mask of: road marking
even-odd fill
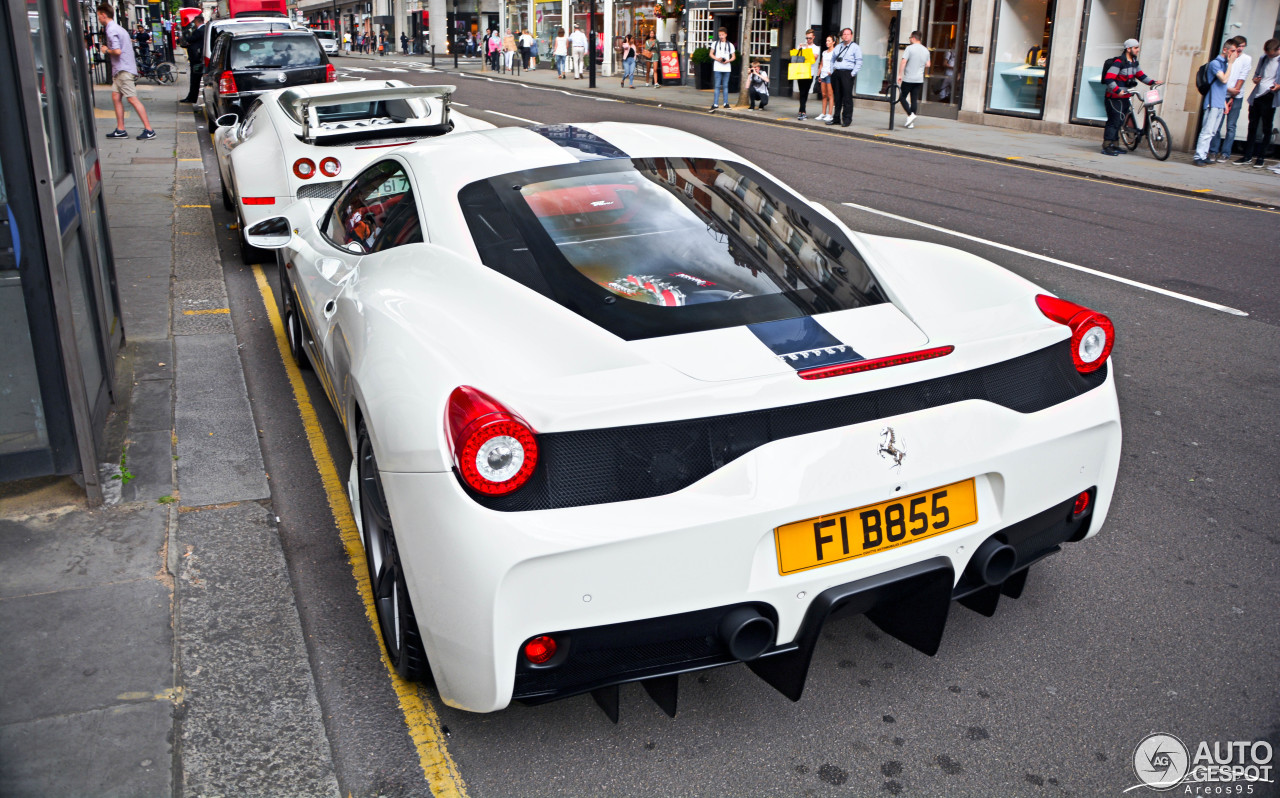
[[[230,313],[229,309],[223,308],[221,309],[187,310],[183,311],[184,315],[194,315],[217,314],[228,314]]]
[[[542,124],[538,122],[520,117],[486,109],[480,111],[482,112],[532,124]]]
[[[278,350],[296,402],[315,466],[320,475],[335,525],[339,531],[368,620],[380,641],[379,627],[372,598],[365,556],[343,483],[337,473],[322,429],[299,370],[289,354],[287,340],[274,295],[261,266],[255,265],[252,269],[273,331]],[[381,657],[399,701],[410,736],[416,748],[424,775],[434,798],[467,798],[468,793],[457,767],[447,749],[438,714],[416,687],[399,676],[386,655],[385,648],[380,645]]]
[[[882,216],[1013,253],[1127,285],[1234,315],[1246,317],[1250,314],[1243,311],[1223,305],[1154,286],[1043,255],[945,228],[854,203],[844,202],[845,206]]]
[[[202,158],[178,158],[179,161],[189,162],[202,161]]]
[[[1207,188],[1205,189],[1197,189],[1191,190],[1196,193],[1201,193],[1212,192],[1213,190],[1214,189]]]
[[[188,204],[186,205],[180,205],[177,207],[184,208],[210,208],[211,206],[207,204]]]

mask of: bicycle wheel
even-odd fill
[[[167,63],[162,63],[156,67],[156,76],[160,83],[165,84],[172,84],[176,79],[171,65]]]
[[[1135,150],[1139,144],[1140,134],[1134,118],[1132,114],[1126,115],[1124,123],[1120,130],[1120,138],[1127,150],[1131,152]]]
[[[1153,156],[1158,160],[1163,161],[1169,158],[1171,151],[1171,142],[1168,128],[1164,120],[1152,113],[1148,123],[1147,142]]]

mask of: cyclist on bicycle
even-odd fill
[[[1151,86],[1157,86],[1163,83],[1145,75],[1139,67],[1138,58],[1140,47],[1138,40],[1130,38],[1125,41],[1123,55],[1109,59],[1104,63],[1102,80],[1105,86],[1105,105],[1107,117],[1102,153],[1107,155],[1116,156],[1126,152],[1119,144],[1118,139],[1132,95],[1127,89],[1135,88],[1139,81]]]

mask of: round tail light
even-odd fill
[[[1077,496],[1073,507],[1073,516],[1078,516],[1085,512],[1089,507],[1091,500],[1089,491],[1084,491]]]
[[[523,419],[486,394],[469,386],[461,386],[453,391],[448,402],[446,420],[456,467],[465,484],[480,493],[493,496],[508,494],[524,485],[532,475],[538,461],[538,448],[534,431]]]
[[[310,158],[302,158],[295,161],[293,168],[293,172],[299,179],[309,179],[315,175],[316,169],[315,163]]]
[[[1036,304],[1044,315],[1054,321],[1069,327],[1072,331],[1071,348],[1073,363],[1079,373],[1090,373],[1100,368],[1107,360],[1113,347],[1115,336],[1114,325],[1107,316],[1071,302],[1046,295],[1037,295]]]
[[[341,164],[335,157],[327,157],[320,161],[319,166],[321,173],[328,177],[335,177],[339,175],[341,171]]]
[[[531,663],[537,665],[545,664],[555,656],[557,649],[556,641],[552,637],[544,635],[533,638],[524,644],[523,651],[525,658]]]

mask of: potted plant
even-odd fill
[[[696,85],[697,90],[710,90],[712,86],[712,60],[709,47],[699,47],[690,54],[690,62],[695,65]]]

